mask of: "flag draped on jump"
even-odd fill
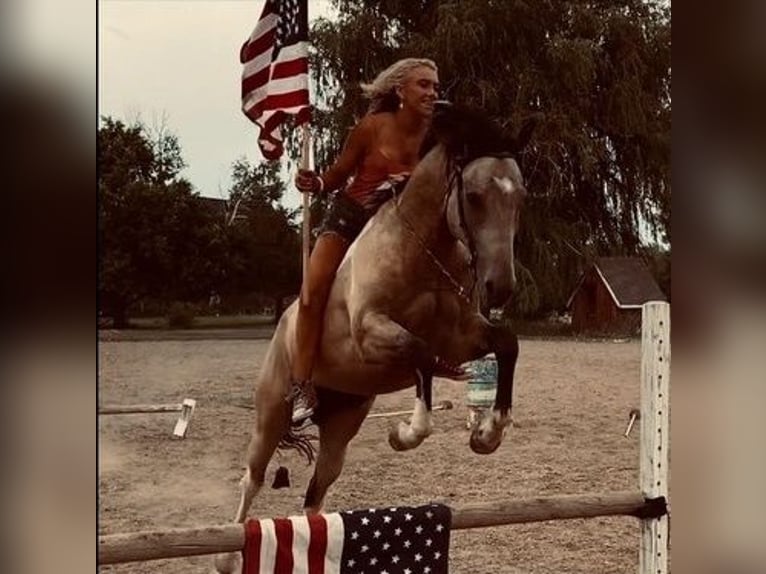
[[[287,116],[295,116],[296,126],[310,121],[310,110],[308,82],[308,0],[266,0],[263,10],[254,30],[240,50],[240,61],[243,65],[242,82],[242,109],[246,116],[260,127],[258,143],[265,158],[272,160],[280,158],[284,150],[281,127]]]
[[[247,521],[243,574],[447,574],[451,516],[450,509],[444,505],[432,504],[416,507],[382,508],[350,511],[321,515],[255,520]]]

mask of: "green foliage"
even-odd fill
[[[216,262],[219,245],[212,216],[201,208],[189,183],[176,175],[183,165],[177,140],[170,135],[153,145],[140,125],[128,126],[110,118],[104,118],[99,134],[99,176],[98,181],[99,203],[99,291],[101,311],[114,318],[116,326],[125,326],[130,306],[147,297],[166,302],[206,296],[220,271]]]
[[[254,166],[245,159],[239,159],[232,167],[232,184],[229,203],[237,209],[236,217],[230,220],[226,234],[228,245],[227,280],[222,292],[231,295],[253,292],[258,292],[274,299],[276,315],[280,315],[283,298],[299,290],[301,274],[300,236],[294,223],[295,211],[288,210],[280,203],[287,185],[280,179],[280,165],[276,162],[264,162]]]
[[[320,169],[334,160],[350,126],[366,109],[358,86],[402,56],[430,57],[437,62],[445,98],[483,109],[510,131],[515,133],[527,118],[541,114],[543,119],[520,160],[530,194],[516,251],[524,273],[520,309],[527,314],[541,314],[563,307],[581,269],[596,255],[636,255],[647,240],[670,243],[670,12],[666,3],[636,0],[334,0],[339,19],[315,21],[311,31],[311,72],[318,99],[314,127],[317,165]],[[296,150],[295,135],[290,148]]]

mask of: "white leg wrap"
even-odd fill
[[[425,403],[421,400],[417,398],[410,425],[402,421],[395,428],[391,429],[389,436],[389,442],[395,450],[408,450],[416,447],[420,445],[424,439],[432,433],[433,427],[430,413],[426,410]]]
[[[417,436],[424,438],[431,435],[433,431],[433,426],[431,418],[431,414],[426,408],[425,402],[420,399],[416,399],[410,426],[413,433]]]

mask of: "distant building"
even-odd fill
[[[640,258],[622,257],[603,257],[597,259],[582,275],[567,304],[572,314],[572,327],[574,332],[596,332],[622,334],[634,334],[640,331],[642,305],[649,301],[664,301],[668,299],[659,287],[645,263]]]

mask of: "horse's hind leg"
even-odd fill
[[[374,401],[373,397],[354,405],[342,406],[327,416],[322,418],[318,423],[320,442],[314,473],[309,484],[304,501],[304,511],[308,514],[316,514],[321,512],[325,497],[329,488],[339,476],[343,467],[348,443],[355,436],[366,417]]]
[[[247,451],[246,470],[240,482],[240,502],[234,521],[238,523],[244,523],[253,500],[263,485],[268,464],[280,442],[281,438],[289,428],[290,412],[289,404],[284,400],[285,391],[281,383],[287,372],[280,368],[273,370],[274,364],[267,360],[255,396],[255,416],[254,427]],[[241,570],[239,553],[229,553],[216,556],[215,565],[217,571],[223,573],[232,573]]]

